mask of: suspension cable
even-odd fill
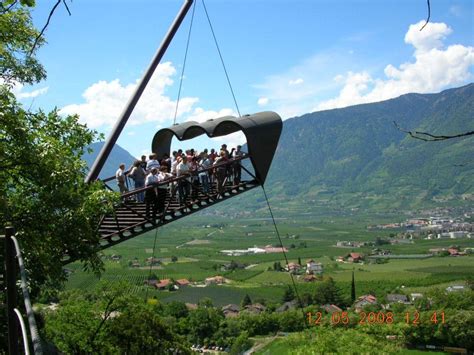
[[[180,80],[179,88],[178,93],[175,110],[173,122],[173,126],[176,122],[176,121],[178,109],[180,98],[181,93],[182,85],[186,63],[188,51],[190,40],[192,29],[195,11],[195,9],[197,1],[195,1],[193,7],[193,9],[189,28],[185,52]]]
[[[202,0],[202,2],[208,22],[212,33],[217,50],[223,67],[232,96],[240,119],[241,115],[237,102],[233,89],[233,88],[230,81],[223,58],[223,57],[220,50],[213,28],[204,0]]]
[[[303,315],[304,323],[306,327],[308,326],[306,318],[306,314],[304,313],[303,304],[299,295],[294,278],[289,268],[289,263],[288,258],[284,249],[281,237],[274,217],[269,201],[266,191],[263,184],[261,184],[261,185],[267,205],[271,216],[276,233],[280,244],[280,246],[284,256],[289,274],[294,288],[297,299]]]

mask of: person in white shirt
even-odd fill
[[[190,194],[190,186],[191,182],[189,177],[178,180],[178,188],[179,200],[180,204],[185,204],[187,198]],[[176,170],[176,175],[178,178],[184,176],[189,176],[190,172],[189,166],[187,162],[187,158],[184,154],[182,157],[182,161],[177,165]]]
[[[119,169],[117,170],[115,175],[117,183],[118,186],[121,194],[128,192],[128,189],[125,184],[125,178],[126,180],[125,171],[125,164],[121,163],[123,164],[120,164]]]
[[[147,219],[151,218],[150,217],[150,206],[152,206],[153,220],[155,220],[157,212],[158,204],[156,186],[158,184],[159,180],[157,176],[157,169],[153,168],[146,178],[145,183],[145,187],[153,186],[153,188],[147,189],[145,195],[146,210],[145,214]]]
[[[208,194],[209,192],[209,170],[205,170],[206,169],[210,168],[212,165],[212,163],[207,154],[208,153],[204,153],[199,165],[200,170],[204,170],[199,172],[199,178],[202,188],[202,190],[204,194]]]
[[[237,186],[240,183],[241,179],[241,169],[242,171],[241,165],[241,161],[239,160],[235,162],[234,161],[233,168],[234,178],[234,182]],[[237,145],[236,149],[233,153],[233,154],[232,158],[236,159],[240,159],[246,155],[241,149],[241,145]]]
[[[157,155],[153,153],[149,156],[149,160],[147,163],[146,170],[149,171],[154,168],[159,169],[160,165],[160,164],[157,159]]]
[[[168,168],[166,165],[162,165],[159,170],[158,174],[156,175],[158,180],[157,193],[157,208],[158,214],[163,214],[165,211],[165,205],[166,199],[169,183],[167,184],[163,184],[164,181],[174,178],[173,174],[168,173]]]

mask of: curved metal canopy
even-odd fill
[[[282,128],[282,121],[280,116],[274,112],[267,111],[240,117],[227,116],[209,120],[203,123],[199,123],[194,121],[190,121],[159,130],[155,135],[152,142],[152,151],[161,157],[165,154],[170,155],[170,149],[173,135],[181,141],[191,139],[204,134],[211,138],[227,135],[241,130],[246,135],[249,156],[255,171],[258,180],[263,186],[275,152],[277,147]]]

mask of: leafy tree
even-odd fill
[[[175,318],[182,318],[186,317],[189,313],[185,303],[180,301],[172,301],[165,306],[165,313],[166,315],[171,316]]]
[[[38,82],[46,77],[46,73],[43,67],[34,56],[35,53],[30,53],[34,43],[39,33],[34,27],[31,18],[29,8],[34,6],[34,1],[24,1],[0,0],[0,76],[6,84],[12,85],[16,82],[31,84]],[[44,39],[40,38],[37,43],[37,48],[44,43]]]
[[[248,305],[252,304],[252,302],[250,296],[247,294],[246,294],[243,299],[241,303],[241,307],[243,308]]]
[[[177,262],[178,261],[178,257],[176,256],[172,256],[171,259],[172,262]]]
[[[83,261],[86,267],[98,272],[103,264],[96,254],[98,245],[97,225],[101,216],[111,209],[116,196],[103,190],[98,183],[84,184],[86,165],[80,158],[89,145],[98,137],[96,132],[79,123],[77,115],[61,117],[56,109],[49,113],[27,111],[18,103],[11,90],[16,83],[36,83],[45,77],[45,71],[30,51],[38,34],[31,21],[28,6],[33,6],[35,1],[0,1],[0,83],[0,140],[0,226],[9,224],[15,227],[20,241],[34,296],[42,285],[56,285],[66,277],[62,269],[62,258],[67,254]],[[40,38],[38,44],[44,43]]]
[[[178,352],[185,354],[189,353],[189,346],[184,339],[176,335],[158,314],[159,308],[149,304],[145,304],[139,299],[126,293],[132,285],[126,283],[110,284],[103,283],[93,292],[73,292],[66,294],[59,307],[56,311],[47,311],[45,315],[46,319],[45,330],[46,339],[54,344],[61,353],[157,353],[164,354]]]
[[[279,262],[274,262],[273,269],[273,270],[278,271],[284,270],[283,269],[283,268],[280,262],[278,261]]]
[[[356,291],[355,286],[354,271],[352,271],[352,275],[351,292],[351,303],[354,303],[356,299]]]
[[[337,286],[334,280],[330,276],[328,279],[317,285],[314,297],[314,302],[319,305],[328,304],[334,304],[339,306],[344,304],[341,294],[340,290]]]
[[[295,298],[295,294],[293,288],[289,286],[288,286],[284,293],[283,298],[282,297],[283,302],[287,302],[291,301]]]
[[[235,355],[243,353],[244,351],[248,349],[252,346],[252,342],[248,337],[248,333],[244,331],[236,338],[231,348],[231,350],[230,354]]]

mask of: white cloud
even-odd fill
[[[269,98],[265,97],[262,97],[258,99],[257,104],[260,106],[264,106],[268,104],[269,102]]]
[[[100,81],[93,84],[83,92],[83,97],[85,102],[81,104],[73,104],[63,107],[60,112],[63,114],[79,114],[82,122],[87,124],[90,128],[107,127],[112,126],[116,121],[137,86],[138,81],[126,85],[121,83],[119,79],[108,81]],[[170,61],[159,65],[136,106],[129,121],[129,125],[136,125],[147,122],[164,122],[173,118],[176,106],[176,101],[171,100],[165,93],[166,88],[173,84],[172,76],[177,72]],[[180,99],[177,117],[182,117],[183,114],[191,112],[194,104],[198,103],[198,98],[194,97],[185,97]]]
[[[411,92],[423,93],[436,92],[451,86],[461,85],[472,78],[471,68],[474,64],[474,47],[457,44],[444,48],[443,41],[453,30],[443,23],[429,23],[421,32],[419,30],[425,21],[421,21],[410,26],[405,36],[405,42],[414,47],[414,61],[403,63],[397,68],[391,64],[386,65],[384,72],[385,78],[374,78],[367,72],[349,72],[344,76],[343,85],[337,97],[319,103],[313,110],[320,110],[343,107],[357,104],[381,101],[396,97]],[[342,77],[337,77],[339,83]]]
[[[301,78],[297,78],[299,79],[291,80],[287,83],[292,86],[297,85],[299,85],[303,83],[305,81]]]
[[[45,87],[37,89],[30,91],[25,91],[25,86],[17,81],[13,81],[6,85],[11,85],[11,90],[18,100],[31,98],[35,98],[41,95],[46,94],[49,88],[50,87]],[[2,79],[0,79],[0,84],[5,84],[5,81]]]
[[[188,116],[186,117],[186,121],[195,121],[201,123],[206,121],[210,119],[214,119],[219,118],[226,116],[237,116],[233,110],[228,108],[221,109],[220,111],[207,110],[207,111],[202,108],[198,107]]]

